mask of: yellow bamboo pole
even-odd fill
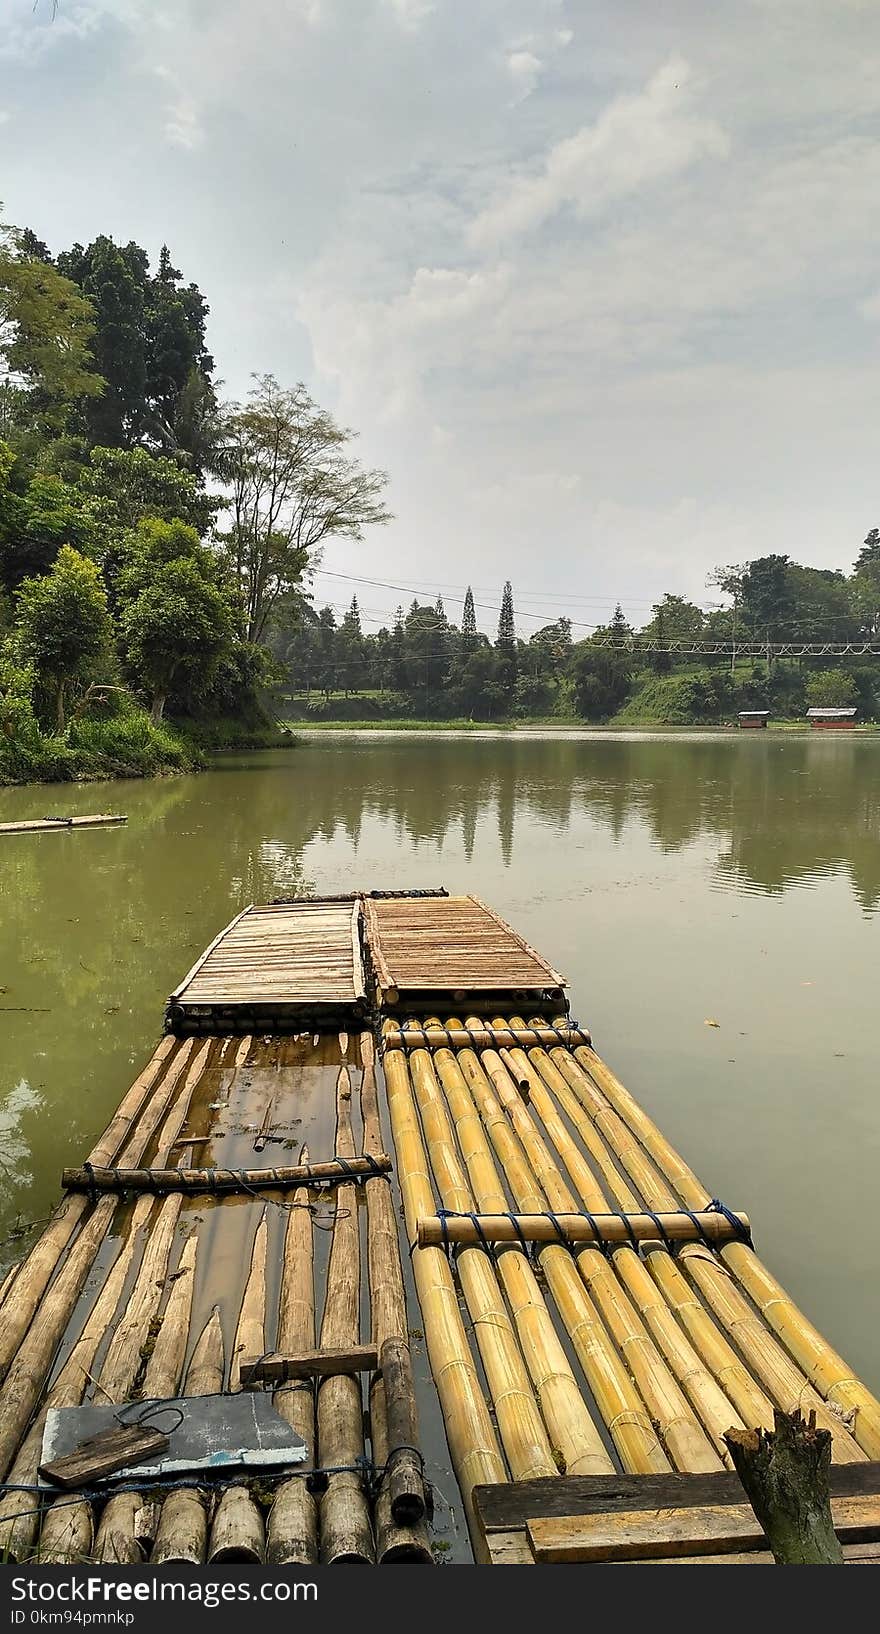
[[[773,1336],[771,1328],[784,1337],[786,1323],[774,1306],[762,1307],[758,1296],[760,1278],[766,1278],[765,1288],[778,1286],[747,1244],[733,1243],[720,1247],[717,1258],[705,1248],[690,1246],[680,1252],[679,1259],[771,1398],[785,1410],[815,1410],[819,1426],[831,1430],[834,1461],[853,1461],[880,1453],[880,1406],[816,1331],[808,1344],[810,1325],[788,1301],[801,1343],[790,1342],[785,1349]],[[691,1208],[704,1208],[711,1196],[649,1118],[590,1047],[575,1050],[577,1061],[570,1082],[580,1073],[579,1084],[587,1098],[605,1098],[624,1127],[627,1147],[635,1136],[665,1179],[642,1192],[650,1206],[663,1209],[677,1195],[669,1189],[674,1180],[678,1198]],[[800,1369],[812,1354],[815,1366],[824,1361],[828,1370],[821,1375],[829,1401],[840,1411],[831,1408]],[[765,1316],[766,1328],[757,1318],[734,1281],[733,1270],[739,1273],[742,1286]],[[845,1426],[844,1414],[849,1407],[856,1407],[852,1436]]]
[[[616,1271],[710,1436],[721,1459],[730,1468],[732,1463],[724,1438],[727,1429],[773,1423],[772,1407],[699,1306],[702,1318],[683,1334],[676,1302],[668,1296],[668,1289],[689,1291],[671,1256],[657,1244],[645,1251],[652,1263],[664,1261],[665,1276],[653,1282],[641,1258],[626,1244],[611,1254]],[[521,1051],[511,1051],[512,1065],[530,1087],[536,1110],[541,1110],[542,1098],[536,1092],[535,1078],[544,1078],[580,1133],[587,1122],[592,1140],[589,1150],[600,1168],[615,1205],[629,1212],[643,1206],[620,1171],[606,1142],[587,1117],[565,1078],[541,1051],[530,1061]],[[565,1157],[572,1138],[562,1126],[562,1153]],[[721,1373],[713,1372],[712,1361],[720,1362]],[[746,1408],[747,1417],[740,1418],[739,1404]],[[513,1017],[514,1025],[520,1025],[520,1017]]]
[[[490,1255],[480,1248],[463,1249],[456,1256],[456,1269],[474,1328],[495,1409],[498,1428],[514,1480],[526,1480],[559,1473]],[[457,1210],[473,1208],[473,1200],[455,1145],[444,1102],[428,1051],[410,1052],[410,1075],[415,1091],[429,1157],[443,1206]],[[499,1264],[498,1273],[504,1281],[505,1271]]]
[[[475,1526],[472,1495],[475,1484],[505,1482],[506,1470],[467,1340],[449,1263],[440,1249],[415,1250],[412,1257],[413,1272],[420,1303],[430,1364],[441,1404],[450,1452],[476,1547],[479,1541]],[[404,1052],[393,1051],[383,1061],[389,1109],[408,1239],[415,1241],[418,1219],[434,1206],[434,1193]]]
[[[723,1464],[660,1348],[656,1344],[608,1259],[598,1248],[588,1246],[574,1251],[577,1266],[661,1433],[666,1450],[677,1468],[696,1472],[720,1469]],[[497,1093],[529,1155],[537,1175],[539,1170],[552,1210],[563,1212],[578,1205],[518,1092],[518,1086],[496,1052],[486,1051],[481,1059]],[[600,1207],[608,1207],[601,1189],[590,1173],[590,1194]],[[573,1168],[579,1172],[571,1151],[574,1143],[563,1128],[567,1154]]]
[[[640,1395],[609,1336],[569,1252],[560,1246],[548,1244],[539,1251],[540,1263],[599,1410],[626,1469],[635,1473],[666,1472],[671,1467]],[[514,1134],[489,1081],[473,1052],[462,1052],[456,1059],[518,1208],[538,1213],[547,1207],[547,1196],[538,1184],[523,1147]]]
[[[498,1255],[498,1265],[525,1357],[541,1406],[554,1454],[559,1453],[565,1472],[572,1475],[612,1474],[615,1467],[586,1405],[528,1259],[518,1250]],[[434,1065],[441,1081],[476,1204],[483,1211],[506,1208],[506,1199],[483,1127],[452,1051],[442,1047],[434,1053]],[[428,1018],[427,1027],[435,1026],[432,1018]]]

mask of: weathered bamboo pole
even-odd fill
[[[597,1248],[589,1246],[573,1251],[577,1267],[623,1357],[661,1435],[665,1448],[677,1469],[697,1472],[721,1469],[723,1461],[711,1443],[667,1361],[656,1345],[604,1254]],[[506,1067],[496,1052],[484,1052],[484,1066],[544,1188],[553,1211],[568,1211],[576,1206],[575,1198],[561,1175]],[[591,1176],[594,1195],[603,1196]]]
[[[36,1484],[40,1460],[47,1409],[80,1405],[94,1358],[113,1317],[138,1246],[139,1223],[133,1219],[126,1239],[107,1275],[84,1327],[19,1450],[9,1473],[9,1482],[21,1486]],[[28,1511],[22,1492],[10,1492],[0,1500],[0,1551],[8,1558],[19,1560],[26,1558],[32,1549],[38,1531],[40,1515],[38,1504]]]
[[[86,1221],[51,1286],[42,1301],[0,1389],[0,1473],[6,1473],[50,1369],[56,1351],[115,1212],[115,1198],[101,1198]],[[129,1160],[138,1161],[143,1155],[170,1100],[190,1056],[185,1046],[170,1073],[142,1116],[124,1151]],[[201,1073],[200,1063],[207,1057],[207,1044],[197,1055],[187,1074],[179,1105],[185,1108]],[[179,1131],[178,1110],[175,1106],[162,1131],[170,1139]]]
[[[77,1227],[89,1208],[89,1199],[84,1197],[67,1197],[56,1210],[50,1222],[22,1263],[6,1297],[4,1319],[0,1332],[0,1382],[4,1378],[22,1342],[41,1299]],[[133,1128],[144,1107],[148,1106],[148,1115],[141,1120],[136,1147],[139,1156],[147,1149],[148,1140],[141,1138],[151,1122],[154,1131],[184,1070],[190,1047],[185,1044],[160,1085],[167,1061],[177,1047],[177,1040],[165,1039],[129,1089],[117,1112],[93,1149],[89,1161],[107,1164],[125,1144],[134,1143]],[[159,1089],[153,1104],[148,1104],[158,1083]]]
[[[399,1246],[398,1225],[389,1178],[381,1177],[366,1181],[368,1265],[372,1338],[380,1352],[386,1343],[396,1340],[409,1347],[406,1300]],[[378,1564],[433,1563],[425,1520],[425,1495],[422,1471],[412,1472],[414,1489],[422,1498],[422,1515],[403,1522],[393,1512],[391,1472],[386,1468],[375,1499],[374,1526]],[[372,1036],[365,1031],[358,1038],[362,1072],[361,1101],[364,1150],[381,1150],[382,1138],[375,1068],[375,1054]],[[369,1405],[373,1461],[378,1466],[387,1466],[389,1455],[388,1407],[383,1372],[377,1369],[370,1380]],[[410,1403],[413,1417],[412,1444],[418,1447],[418,1421],[414,1394]]]
[[[230,1390],[237,1393],[241,1388],[241,1362],[259,1358],[265,1351],[266,1267],[267,1243],[267,1229],[266,1210],[264,1206],[259,1216],[253,1243],[249,1270],[236,1329],[230,1365]]]
[[[262,1563],[265,1559],[265,1536],[262,1515],[247,1486],[238,1484],[223,1489],[213,1517],[208,1552],[208,1563]],[[230,1372],[230,1389],[236,1393],[240,1388],[240,1362],[243,1356],[259,1356],[265,1351],[267,1222],[265,1206],[259,1217],[255,1233],[249,1268],[234,1336]]]
[[[311,1165],[307,1173],[302,1165],[254,1169],[215,1168],[211,1169],[141,1168],[65,1168],[62,1173],[62,1186],[71,1191],[177,1193],[218,1193],[262,1191],[286,1189],[297,1184],[338,1183],[341,1179],[355,1178],[362,1179],[378,1171],[389,1172],[392,1161],[383,1153],[374,1157],[353,1159],[347,1167],[334,1160]]]
[[[880,1459],[880,1403],[797,1307],[753,1250],[744,1244],[730,1244],[722,1252],[722,1258],[817,1391],[844,1414],[854,1410],[853,1436],[869,1458]],[[679,1155],[591,1047],[577,1048],[574,1055],[648,1152],[688,1207],[703,1207],[710,1195]]]
[[[706,1212],[664,1214],[616,1213],[535,1214],[484,1212],[474,1209],[457,1215],[452,1211],[441,1216],[430,1216],[419,1222],[418,1246],[473,1245],[487,1242],[497,1245],[554,1241],[613,1245],[657,1240],[661,1228],[670,1239],[683,1242],[701,1240],[705,1237],[716,1242],[728,1240],[734,1235],[734,1226],[723,1216]],[[734,1216],[741,1227],[748,1229],[748,1217],[741,1214]]]
[[[834,1461],[855,1461],[864,1455],[844,1426],[745,1300],[725,1266],[729,1249],[743,1248],[754,1261],[757,1257],[743,1244],[725,1244],[719,1250],[720,1258],[698,1245],[686,1245],[679,1251],[678,1262],[699,1289],[724,1330],[734,1339],[738,1349],[773,1402],[789,1413],[799,1406],[816,1412],[819,1425],[832,1431]],[[683,1200],[688,1207],[704,1208],[710,1197],[671,1147],[667,1158],[663,1150],[666,1143],[655,1126],[648,1133],[651,1164],[640,1187],[650,1207],[667,1208],[670,1201]],[[606,1088],[614,1078],[602,1064],[601,1085],[583,1063],[569,1063],[567,1077],[582,1101],[600,1108],[604,1101],[611,1115],[604,1114],[607,1138],[628,1172],[633,1173],[632,1147],[650,1121],[639,1107],[632,1126],[624,1125],[622,1111],[632,1098],[618,1085],[620,1112],[606,1100]],[[673,1174],[680,1194],[677,1200],[666,1181]],[[657,1263],[652,1254],[650,1264],[655,1275]]]
[[[323,1379],[317,1393],[318,1441],[321,1467],[348,1466],[327,1477],[327,1485],[319,1500],[321,1560],[323,1564],[370,1564],[375,1558],[370,1513],[362,1478],[356,1467],[364,1456],[363,1414],[360,1381],[349,1374]],[[320,1346],[333,1347],[355,1344],[359,1341],[360,1245],[357,1187],[350,1183],[338,1186],[327,1277],[325,1304],[320,1333]],[[336,1154],[348,1161],[355,1157],[351,1118],[351,1082],[349,1069],[343,1065],[338,1071],[336,1091]]]
[[[185,1564],[200,1565],[205,1561],[207,1545],[207,1514],[204,1496],[196,1487],[172,1490],[163,1500],[151,1556],[151,1564]],[[224,1351],[219,1309],[215,1306],[197,1342],[185,1376],[184,1391],[189,1396],[217,1394],[222,1391],[224,1375]]]
[[[163,1200],[145,1244],[142,1261],[123,1314],[113,1332],[98,1381],[103,1397],[122,1402],[137,1393],[145,1354],[165,1288],[181,1206],[179,1196]],[[104,1563],[135,1564],[142,1561],[153,1538],[157,1516],[155,1504],[129,1491],[109,1497],[103,1509],[94,1542],[94,1557]],[[164,1121],[159,1139],[163,1158],[170,1149],[187,1118],[195,1089],[210,1059],[210,1041],[196,1052],[180,1093]],[[154,1381],[158,1387],[177,1355],[176,1369],[171,1387],[176,1390],[189,1320],[187,1305],[184,1333],[161,1348]],[[182,1296],[192,1293],[192,1271],[189,1261],[194,1260],[195,1242],[195,1238],[182,1263]],[[136,1205],[132,1224],[140,1228],[140,1204]],[[172,1321],[183,1315],[174,1301]]]
[[[626,1469],[634,1473],[668,1472],[671,1466],[636,1387],[620,1359],[568,1250],[550,1243],[539,1250],[540,1264],[599,1410]],[[473,1053],[462,1053],[456,1060],[481,1118],[518,1208],[536,1212],[547,1206],[547,1196],[539,1186],[523,1148],[502,1111],[491,1084]]]
[[[558,1453],[566,1472],[573,1475],[611,1474],[615,1468],[586,1405],[528,1259],[522,1254],[498,1256],[504,1276],[507,1296],[523,1345],[523,1352],[536,1389],[554,1453]],[[476,1204],[482,1209],[495,1209],[507,1204],[487,1138],[469,1090],[451,1050],[437,1050],[434,1056]]]
[[[430,1363],[441,1404],[450,1452],[475,1545],[480,1544],[473,1509],[473,1489],[476,1484],[504,1482],[508,1476],[466,1337],[449,1263],[441,1250],[427,1249],[414,1252],[412,1261]],[[435,1205],[427,1161],[405,1057],[395,1050],[385,1058],[383,1065],[408,1238],[414,1242],[419,1216]]]
[[[286,1226],[279,1305],[277,1346],[288,1354],[310,1350],[315,1344],[314,1252],[312,1215],[307,1187],[300,1187],[293,1193]],[[274,1566],[315,1564],[318,1559],[317,1506],[304,1478],[293,1478],[277,1486],[267,1523],[267,1563]],[[283,1386],[274,1393],[274,1406],[305,1443],[308,1451],[304,1469],[314,1465],[315,1437],[315,1396],[313,1380],[307,1379]]]
[[[198,1242],[198,1235],[194,1232],[184,1243],[154,1346],[145,1370],[142,1392],[145,1399],[165,1400],[177,1394],[183,1369],[190,1323]]]

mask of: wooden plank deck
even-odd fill
[[[557,1011],[564,1002],[565,979],[493,910],[474,895],[430,899],[416,898],[365,900],[367,938],[382,1005],[424,1004],[430,995],[462,1002],[467,998],[478,1008],[499,995],[533,995],[532,1003],[540,1007],[543,994]]]
[[[236,917],[205,951],[169,999],[166,1025],[175,1033],[280,1030],[301,1024],[338,1026],[366,1015],[366,995],[360,945],[361,904],[358,898],[352,903],[325,902],[318,899],[286,905],[247,908]]]
[[[708,1474],[620,1475],[605,1477],[562,1477],[475,1487],[475,1511],[487,1558],[493,1564],[590,1563],[602,1564],[773,1563],[764,1538],[734,1472]],[[848,1562],[880,1560],[880,1463],[833,1464],[830,1471],[832,1516]]]

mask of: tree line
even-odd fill
[[[556,717],[606,721],[665,720],[675,724],[727,720],[740,709],[767,709],[783,718],[800,715],[808,705],[857,705],[867,719],[880,710],[880,665],[870,659],[773,658],[772,645],[795,641],[855,643],[880,639],[880,530],[870,531],[850,573],[802,566],[780,554],[714,570],[709,582],[725,601],[709,611],[674,593],[663,595],[642,627],[634,630],[618,605],[610,621],[577,640],[571,619],[560,617],[525,638],[517,634],[512,583],[504,583],[494,640],[478,629],[473,592],[467,588],[460,623],[448,616],[441,596],[434,604],[415,601],[377,632],[365,633],[356,595],[340,621],[331,607],[298,606],[295,626],[272,631],[273,651],[285,673],[288,704],[308,716],[375,714],[395,717],[493,720]],[[766,643],[770,657],[736,659],[736,647]],[[689,653],[687,648],[723,643],[727,652],[705,655]]]
[[[258,375],[243,402],[222,399],[206,339],[208,304],[196,283],[186,283],[164,246],[154,271],[143,248],[104,236],[53,255],[32,230],[0,227],[0,780],[109,770],[144,771],[187,760],[186,744],[164,724],[167,712],[193,729],[221,718],[265,728],[268,690],[278,679],[267,638],[272,627],[298,615],[305,573],[324,542],[337,534],[360,539],[369,526],[386,522],[385,473],[364,468],[353,455],[353,434],[315,402],[302,384],[285,387],[270,374]]]

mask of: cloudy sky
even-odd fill
[[[665,588],[710,601],[705,578],[712,565],[777,550],[819,565],[849,567],[868,528],[879,523],[877,361],[880,332],[880,71],[880,7],[872,0],[327,0],[58,0],[0,0],[0,192],[8,220],[32,226],[55,250],[103,231],[156,252],[163,241],[211,301],[210,341],[229,393],[243,393],[253,370],[299,380],[359,432],[362,458],[389,471],[395,522],[360,546],[339,540],[326,550],[318,596],[343,606],[356,588],[369,625],[407,595],[342,574],[445,595],[450,614],[470,579],[491,626],[503,578],[513,579],[522,633],[566,611],[583,634],[619,600],[637,621]]]

